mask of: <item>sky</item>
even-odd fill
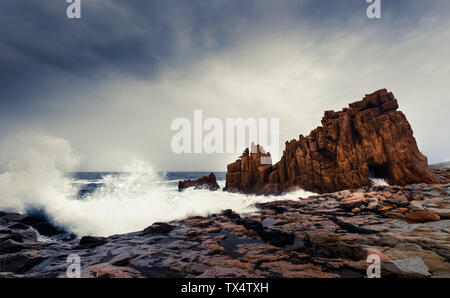
[[[412,127],[420,149],[432,163],[450,160],[449,128],[450,64],[447,57],[450,52],[450,0],[382,0],[382,19],[369,19],[366,14],[368,3],[364,0],[185,0],[81,0],[81,19],[69,19],[66,15],[66,0],[1,0],[0,5],[0,142],[23,131],[50,134],[70,141],[72,148],[82,156],[79,171],[118,170],[133,158],[147,161],[159,170],[226,171],[226,164],[236,160],[240,154],[174,154],[171,149],[171,140],[175,132],[170,129],[172,121],[179,116],[193,120],[194,110],[201,109],[205,118],[267,117],[280,119],[280,150],[284,148],[284,142],[305,135],[318,126],[325,110],[339,110],[367,94],[383,88],[393,92]]]

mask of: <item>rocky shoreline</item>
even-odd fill
[[[331,193],[290,201],[276,201],[258,205],[258,210],[255,214],[239,215],[230,210],[206,217],[196,217],[165,223],[156,223],[141,231],[107,237],[85,237],[78,239],[69,234],[62,233],[43,238],[37,232],[36,220],[31,220],[29,216],[0,212],[0,277],[24,277],[33,278],[66,277],[68,255],[77,254],[81,259],[81,277],[125,277],[274,277],[297,278],[332,278],[347,277],[362,278],[366,276],[368,254],[378,254],[382,261],[382,277],[450,277],[450,173],[448,169],[433,169],[439,172],[441,184],[416,184],[405,186],[384,186],[368,187]]]

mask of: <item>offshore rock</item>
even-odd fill
[[[183,190],[187,188],[193,187],[196,189],[206,189],[214,191],[218,190],[220,188],[218,184],[217,185],[216,177],[214,173],[211,173],[207,176],[205,176],[200,178],[196,180],[189,180],[179,181],[178,190]]]

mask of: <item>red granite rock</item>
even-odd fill
[[[438,221],[440,220],[440,216],[431,212],[425,211],[415,211],[410,213],[409,212],[406,216],[406,220],[407,219],[414,222],[423,223],[427,222]]]
[[[370,176],[384,178],[390,185],[404,185],[416,183],[437,183],[437,178],[428,167],[427,159],[419,150],[410,125],[402,111],[397,111],[398,103],[393,94],[385,89],[367,95],[360,101],[352,103],[341,111],[326,111],[322,121],[322,126],[315,129],[307,136],[300,135],[298,140],[288,141],[280,161],[273,166],[260,164],[261,156],[270,156],[269,153],[260,152],[259,147],[256,153],[249,153],[248,148],[237,161],[228,165],[225,190],[261,194],[278,194],[299,187],[313,192],[325,193],[371,185]]]

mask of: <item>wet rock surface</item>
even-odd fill
[[[95,278],[176,277],[267,277],[308,278],[365,277],[368,265],[366,256],[373,254],[380,256],[382,277],[450,277],[450,219],[441,216],[421,217],[411,216],[414,212],[423,211],[438,216],[434,211],[417,210],[419,207],[446,210],[450,201],[450,183],[437,185],[417,184],[403,187],[397,186],[369,187],[319,195],[304,199],[271,202],[257,205],[258,211],[252,214],[240,215],[228,210],[206,217],[193,217],[168,223],[156,223],[141,231],[107,237],[85,237],[78,239],[55,237],[43,239],[34,228],[24,222],[24,217],[18,214],[0,213],[0,277],[66,277],[68,255],[77,254],[81,261],[81,276]]]

